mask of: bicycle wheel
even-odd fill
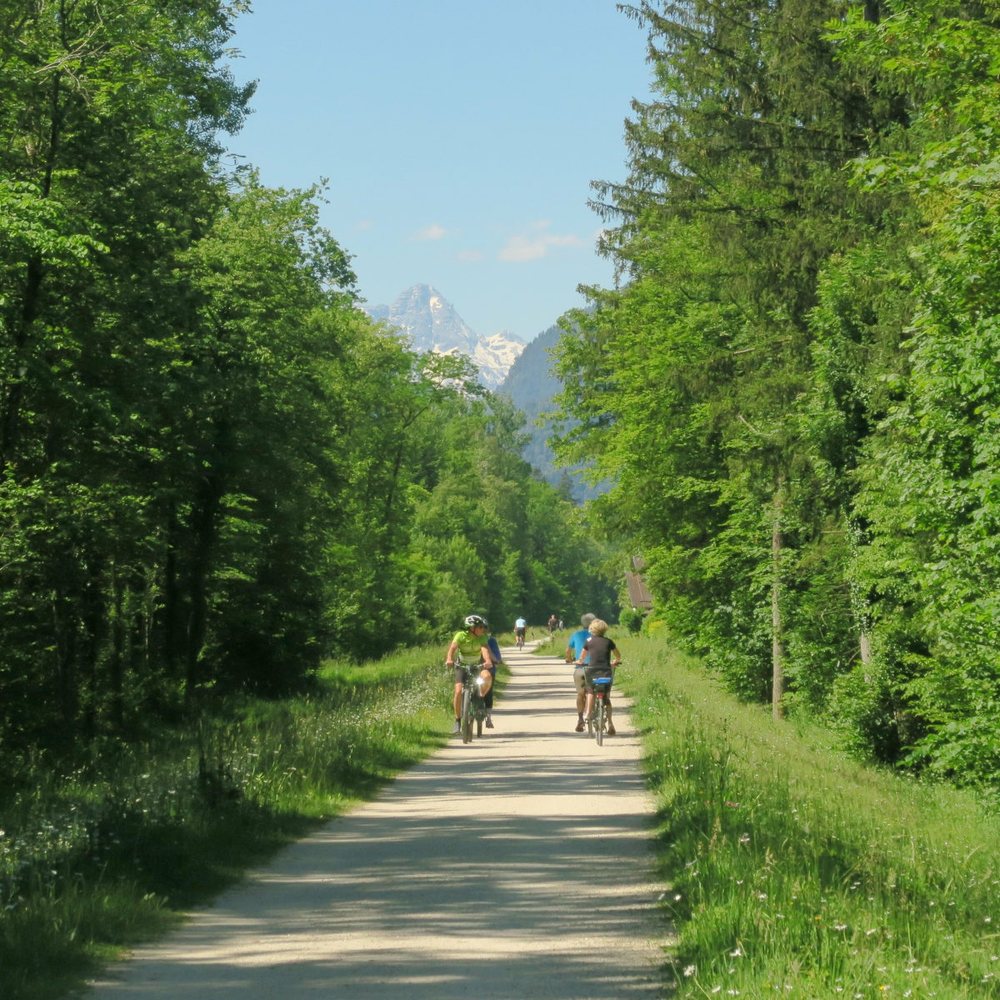
[[[596,738],[599,746],[603,746],[603,739],[606,726],[605,703],[603,697],[597,698],[597,718],[595,726],[596,730]]]
[[[470,690],[466,689],[463,693],[462,710],[461,727],[463,742],[469,744],[472,740],[472,698]]]

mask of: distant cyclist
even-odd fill
[[[464,619],[465,629],[456,632],[449,646],[446,657],[446,666],[454,668],[454,695],[453,704],[455,716],[454,735],[461,732],[461,713],[463,686],[468,671],[477,669],[484,681],[482,693],[484,697],[491,691],[493,675],[489,669],[494,666],[487,639],[488,623],[482,616],[471,614]]]
[[[576,661],[578,666],[584,666],[584,656],[589,653],[589,662],[586,667],[585,677],[586,681],[586,701],[584,717],[588,717],[593,707],[594,697],[593,681],[595,677],[613,677],[614,669],[620,662],[620,654],[614,642],[605,635],[608,627],[607,623],[596,618],[589,626],[590,637],[585,641],[584,650]],[[606,694],[605,702],[608,724],[607,735],[615,735],[616,731],[612,723],[612,708],[610,699]]]
[[[514,627],[516,641],[523,646],[526,634],[526,621],[523,617],[519,617],[515,620]]]
[[[596,615],[589,613],[582,616],[580,620],[582,627],[570,635],[565,655],[565,662],[574,664],[573,677],[576,694],[576,703],[578,718],[575,731],[580,733],[585,729],[584,714],[586,699],[585,668],[576,662],[583,652],[586,641],[590,638],[589,625],[596,619]],[[588,660],[585,656],[584,663]]]

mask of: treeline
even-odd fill
[[[110,3],[99,0],[0,0],[0,747],[18,747],[130,729],[146,716],[172,717],[201,692],[243,690],[277,694],[301,684],[327,654],[358,662],[399,646],[441,639],[472,609],[504,624],[520,613],[541,622],[555,609],[606,605],[613,595],[579,512],[521,461],[518,416],[508,402],[478,390],[467,363],[420,355],[363,314],[349,255],[318,222],[320,190],[270,190],[251,168],[225,172],[220,133],[239,131],[255,88],[233,80],[224,49],[245,3],[204,0]]]
[[[995,788],[1000,772],[1000,250],[1000,5],[994,2],[788,0],[782,3],[688,0],[624,6],[647,29],[654,84],[650,100],[635,103],[626,131],[629,171],[624,182],[595,184],[595,208],[610,222],[602,247],[620,271],[620,288],[589,291],[596,311],[571,316],[559,350],[563,413],[583,423],[561,435],[560,450],[568,461],[588,452],[619,486],[594,504],[608,526],[627,532],[643,557],[657,604],[651,622],[708,660],[735,693],[830,719],[858,752]]]

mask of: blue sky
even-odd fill
[[[485,336],[506,328],[528,341],[547,328],[567,309],[583,303],[577,284],[612,284],[612,266],[593,249],[601,221],[587,205],[592,180],[625,180],[623,125],[633,97],[644,99],[650,90],[644,32],[609,0],[253,0],[253,14],[241,15],[232,44],[243,54],[232,66],[238,81],[259,80],[249,123],[228,144],[230,151],[258,167],[265,185],[302,189],[325,177],[330,181],[321,220],[353,258],[361,293],[370,304],[387,303],[413,284],[433,284],[475,331]]]

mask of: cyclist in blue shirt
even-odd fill
[[[585,729],[584,716],[584,711],[586,699],[585,676],[585,667],[575,664],[583,649],[584,645],[590,637],[589,626],[597,617],[593,614],[588,613],[581,617],[581,628],[570,635],[565,653],[565,659],[567,663],[574,663],[573,679],[576,692],[576,697],[578,720],[575,731],[581,732]],[[588,655],[584,662],[590,659]]]
[[[488,638],[488,645],[492,659],[492,664],[489,669],[492,678],[495,681],[497,667],[502,661],[502,656],[498,642],[492,634]],[[485,724],[486,728],[495,728],[492,719],[493,695],[493,686],[492,683],[484,698],[484,702],[487,713]]]
[[[515,636],[523,642],[526,634],[526,621],[523,616],[516,618],[514,625]]]

